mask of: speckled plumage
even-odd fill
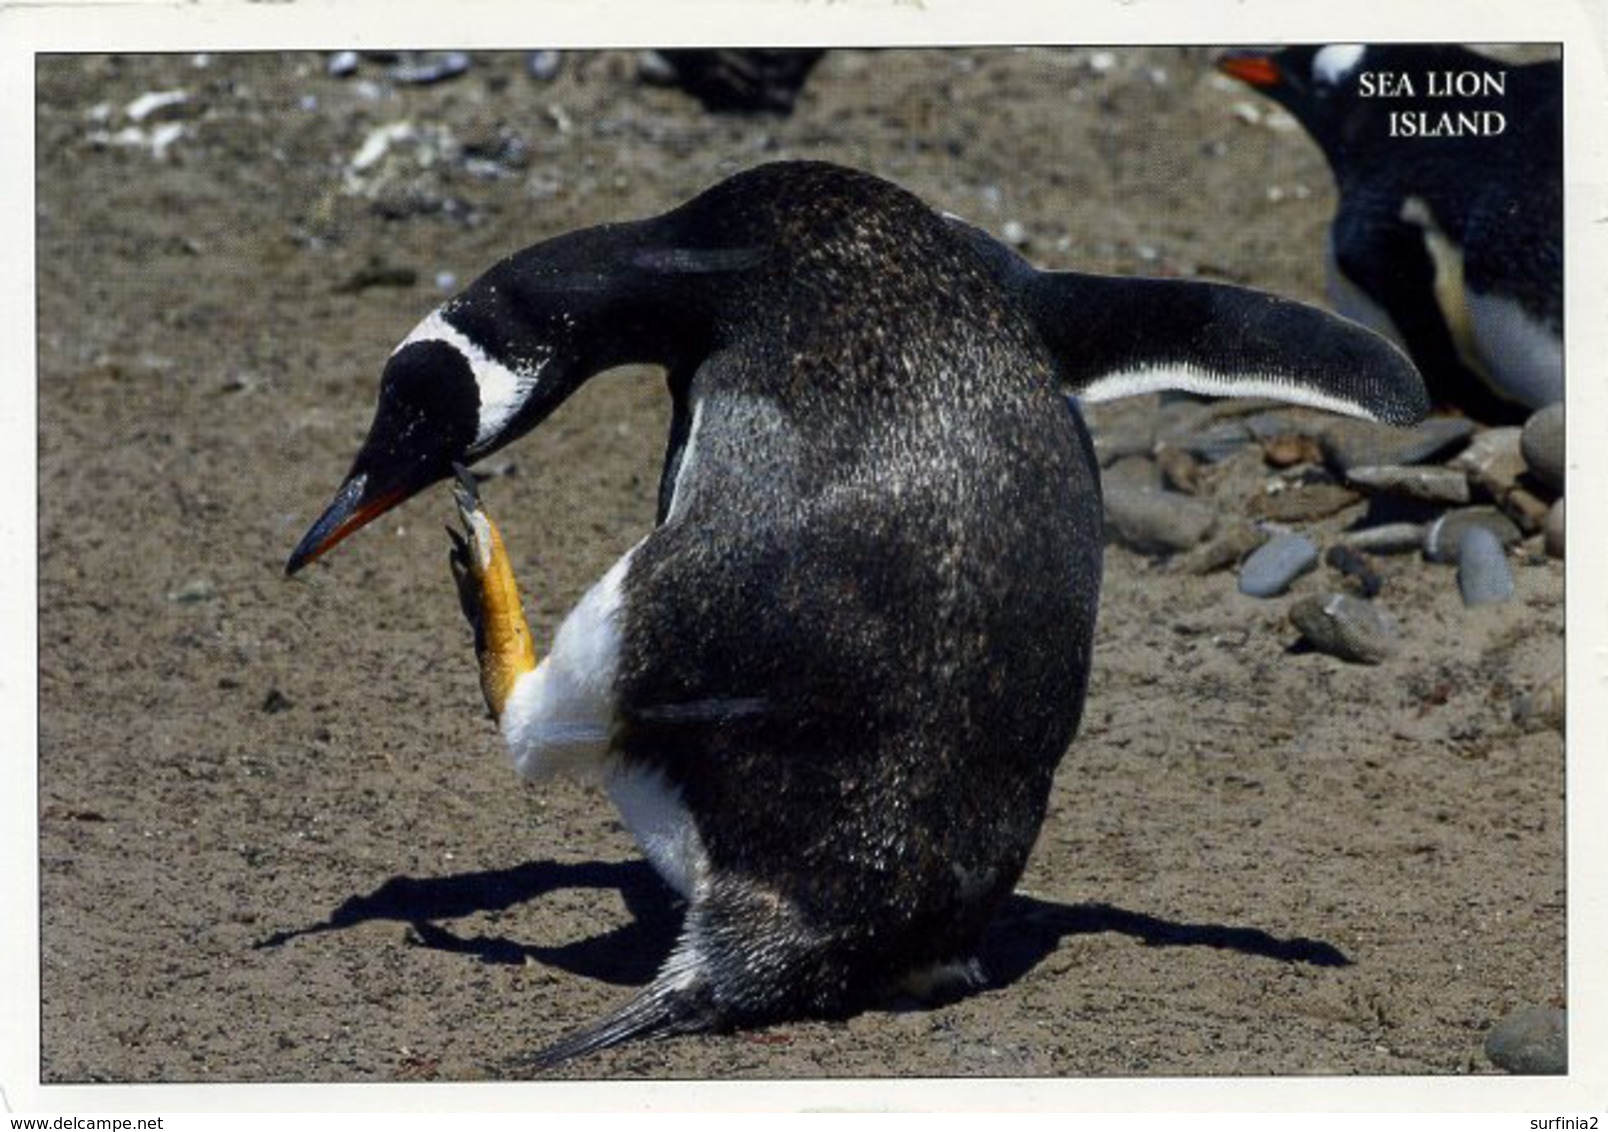
[[[431,317],[447,323],[444,340],[418,330],[388,363],[376,424],[335,501],[291,557],[293,571],[396,500],[533,428],[595,371],[630,360],[665,366],[674,406],[656,527],[580,602],[545,660],[516,684],[501,722],[521,772],[533,777],[585,763],[599,770],[652,862],[689,899],[684,932],[657,979],[619,1010],[537,1055],[544,1065],[637,1036],[853,1013],[897,989],[976,981],[973,957],[986,923],[1018,879],[1042,822],[1053,775],[1079,724],[1089,671],[1103,547],[1097,460],[1080,416],[1063,395],[1100,387],[1104,368],[1187,364],[1193,379],[1232,394],[1237,360],[1255,356],[1259,380],[1357,412],[1406,419],[1422,411],[1423,391],[1407,361],[1380,338],[1317,312],[1234,287],[1207,295],[1214,317],[1175,333],[1153,289],[1036,271],[985,236],[874,176],[819,163],[778,163],[735,176],[661,217],[569,234],[510,256]],[[452,426],[435,447],[413,407],[427,403],[418,369],[463,336],[473,349],[441,367]],[[1334,337],[1281,336],[1312,317],[1333,324]],[[1150,321],[1154,336],[1133,333],[1132,317]]]

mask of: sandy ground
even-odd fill
[[[866,167],[998,233],[1015,224],[1043,266],[1225,278],[1320,302],[1320,245],[1333,197],[1318,153],[1291,124],[1212,72],[1205,50],[1022,50],[830,54],[791,118],[712,118],[681,92],[639,85],[630,54],[569,55],[557,80],[533,81],[518,55],[479,55],[465,77],[431,86],[391,87],[378,63],[336,80],[319,55],[58,57],[40,65],[38,104],[41,1038],[45,1082],[453,1081],[522,1076],[521,1056],[629,996],[669,950],[680,912],[595,791],[519,785],[485,715],[445,564],[446,492],[430,491],[292,582],[282,578],[284,557],[335,488],[368,424],[378,367],[425,311],[508,251],[575,226],[660,212],[730,172],[777,157],[818,157]],[[1232,573],[1193,577],[1112,546],[1086,722],[1061,769],[1037,852],[986,944],[990,989],[951,1006],[620,1048],[564,1070],[581,1078],[1492,1074],[1481,1041],[1515,1007],[1565,1003],[1564,743],[1557,729],[1516,727],[1511,708],[1562,669],[1562,565],[1531,541],[1516,559],[1517,597],[1499,608],[1465,611],[1448,567],[1393,557],[1384,602],[1404,623],[1405,648],[1376,669],[1297,649],[1285,607],[1236,594]],[[668,408],[657,374],[622,370],[596,380],[507,456],[486,494],[513,548],[539,639],[651,522]],[[1223,507],[1269,472],[1240,463],[1205,484]],[[353,166],[376,129],[400,121],[414,128],[363,169]],[[188,99],[133,123],[125,110],[141,94],[176,90]],[[1096,425],[1152,411],[1147,403],[1096,413]],[[1295,596],[1333,586],[1320,572],[1300,581]],[[1332,534],[1356,509],[1312,525]]]

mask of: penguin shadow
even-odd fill
[[[425,878],[394,876],[369,893],[348,897],[321,922],[276,932],[253,944],[255,950],[278,948],[299,937],[349,929],[375,920],[409,924],[412,944],[476,958],[485,963],[521,965],[531,961],[610,984],[635,987],[649,983],[673,945],[685,907],[644,861],[565,863],[539,861],[504,869]],[[988,931],[979,956],[990,988],[1008,987],[1043,961],[1069,936],[1116,931],[1157,947],[1205,946],[1239,952],[1247,956],[1326,967],[1348,966],[1353,962],[1331,943],[1304,938],[1281,939],[1257,928],[1183,923],[1099,903],[1067,905],[1017,892],[1004,904]],[[495,913],[562,889],[615,889],[632,917],[628,923],[597,936],[557,946],[534,945],[499,936],[458,934],[440,923],[477,913]]]
[[[992,987],[1008,986],[1046,959],[1067,936],[1111,932],[1127,935],[1153,947],[1208,947],[1237,952],[1245,956],[1322,967],[1344,967],[1354,962],[1331,943],[1302,937],[1282,939],[1260,929],[1209,923],[1183,923],[1100,903],[1067,905],[1016,892],[1003,906],[985,937],[980,957]]]
[[[410,926],[409,942],[417,946],[476,957],[483,963],[521,965],[532,961],[611,984],[637,986],[648,983],[672,946],[680,924],[683,904],[661,881],[645,861],[565,863],[540,861],[503,869],[434,877],[393,876],[371,892],[347,898],[321,922],[276,932],[253,944],[254,950],[277,948],[299,937],[349,929],[373,921],[396,921]],[[595,937],[556,946],[534,945],[495,935],[460,935],[440,923],[476,913],[495,913],[563,889],[612,889],[619,892],[631,917],[630,922]]]

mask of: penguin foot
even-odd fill
[[[465,532],[446,528],[453,544],[448,558],[461,607],[474,632],[482,691],[494,718],[499,719],[518,678],[536,667],[535,646],[523,611],[518,587],[499,531],[483,508],[475,483],[465,467],[454,465],[456,477],[452,494]]]

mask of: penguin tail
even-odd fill
[[[652,984],[622,1006],[595,1021],[568,1034],[537,1052],[529,1063],[537,1070],[546,1071],[569,1061],[633,1040],[699,1032],[716,1028],[715,1019],[696,1005],[695,997],[689,997],[687,989],[661,975]]]

